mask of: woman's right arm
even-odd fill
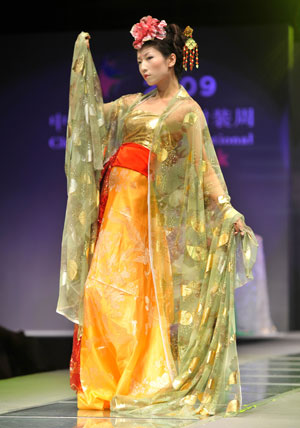
[[[110,103],[103,103],[103,109],[105,120],[109,118],[110,113],[111,109],[113,106],[113,102],[108,102]],[[90,41],[91,37],[89,33],[86,33],[85,40],[86,44],[88,49],[90,49],[90,44],[89,39]]]
[[[70,80],[69,105],[65,160],[65,170],[67,178],[67,203],[61,251],[60,288],[57,311],[72,321],[83,325],[83,297],[84,285],[95,246],[97,235],[99,202],[98,191],[100,173],[103,168],[104,154],[107,143],[108,128],[112,121],[112,115],[116,109],[113,106],[115,102],[104,105],[99,78],[88,45],[89,37],[88,33],[82,32],[78,35],[74,48]]]

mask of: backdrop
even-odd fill
[[[0,85],[1,89],[1,132],[2,152],[1,181],[2,186],[0,215],[1,227],[0,325],[13,330],[22,329],[30,334],[42,330],[60,332],[72,329],[72,324],[55,312],[58,295],[60,248],[66,202],[66,182],[64,172],[64,153],[70,70],[74,43],[79,32],[89,28],[84,28],[75,33],[62,33],[1,36],[2,60]],[[288,330],[288,257],[289,183],[289,73],[292,61],[292,29],[285,25],[278,26],[219,28],[194,28],[194,36],[199,46],[199,69],[185,73],[181,82],[200,105],[205,113],[218,158],[226,181],[233,206],[245,215],[247,224],[263,239],[271,313],[274,323],[279,330]],[[124,94],[149,90],[138,72],[135,49],[131,48],[133,39],[129,32],[99,32],[91,32],[91,49],[100,78],[105,101],[110,101]]]

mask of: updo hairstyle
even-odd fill
[[[169,24],[164,28],[166,31],[166,37],[162,40],[156,38],[153,40],[149,40],[143,43],[143,47],[148,46],[152,46],[161,52],[162,55],[166,58],[168,58],[170,54],[174,53],[176,56],[176,62],[174,66],[174,71],[177,78],[179,80],[184,70],[182,65],[183,61],[183,49],[185,42],[187,38],[183,33],[181,29],[178,25],[173,23],[174,24]]]

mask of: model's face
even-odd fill
[[[176,57],[175,54],[171,54],[168,58],[165,58],[160,51],[153,47],[148,47],[146,46],[137,51],[137,60],[140,72],[143,77],[150,86],[155,85],[169,76],[176,61]]]

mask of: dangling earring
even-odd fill
[[[194,39],[192,38],[193,30],[190,26],[187,26],[183,32],[183,33],[187,38],[183,50],[183,67],[187,72],[188,57],[190,60],[190,70],[192,70],[194,65],[194,60],[196,63],[196,68],[200,67],[199,66],[198,57],[198,45]]]

